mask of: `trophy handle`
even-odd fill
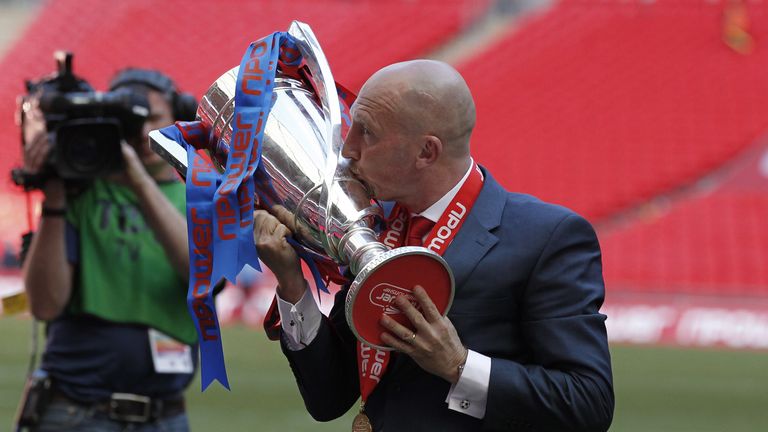
[[[311,74],[324,115],[326,130],[327,159],[324,171],[323,182],[324,191],[327,195],[325,210],[326,214],[325,227],[325,232],[332,236],[335,231],[334,226],[332,205],[334,201],[330,196],[334,191],[333,185],[337,172],[338,160],[341,156],[342,139],[341,134],[341,111],[335,82],[326,57],[312,29],[305,23],[298,21],[293,21],[288,31],[293,38]],[[325,245],[328,252],[334,256],[339,256],[339,250],[334,241],[327,241]],[[333,154],[337,157],[329,157]]]
[[[298,21],[293,21],[288,32],[294,39],[312,75],[325,116],[327,129],[327,138],[331,138],[326,142],[331,146],[328,150],[333,150],[331,154],[339,154],[341,147],[341,114],[335,82],[325,55],[311,28],[305,23]],[[334,168],[337,161],[331,161]]]

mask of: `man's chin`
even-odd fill
[[[366,191],[366,192],[370,197],[374,197],[375,196],[374,189],[371,184],[367,182],[359,176],[355,176],[357,180],[361,183]]]

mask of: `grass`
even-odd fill
[[[623,432],[656,431],[673,432],[696,431],[768,431],[768,353],[753,352],[612,346],[617,404],[612,431]],[[228,392],[215,383],[204,393],[200,393],[198,378],[187,393],[193,430],[262,431],[328,431],[349,430],[354,411],[331,423],[316,423],[305,411],[289,368],[276,343],[267,341],[262,331],[230,326],[224,330],[224,346],[232,392]],[[26,370],[30,321],[25,318],[0,318],[0,327],[6,343],[0,353],[0,430],[5,429],[13,417]]]
[[[664,348],[613,347],[614,386],[616,391],[617,403],[612,431],[718,431],[768,431],[768,353],[737,351]]]

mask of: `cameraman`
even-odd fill
[[[185,186],[176,177],[174,170],[149,148],[147,132],[172,124],[174,120],[192,120],[197,103],[190,95],[178,93],[171,79],[155,70],[127,69],[117,73],[109,89],[127,88],[147,96],[150,111],[140,137],[127,137],[122,146],[124,170],[92,181],[76,193],[60,178],[51,178],[42,185],[44,196],[42,216],[24,263],[23,275],[32,313],[38,319],[48,321],[46,346],[41,367],[51,379],[50,403],[45,407],[35,431],[123,430],[129,426],[136,431],[185,431],[189,429],[182,392],[192,379],[196,365],[196,332],[187,311],[185,296],[189,267],[185,213]],[[24,107],[23,135],[26,171],[34,173],[44,168],[51,148],[43,112],[33,98]]]

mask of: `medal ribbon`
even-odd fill
[[[470,174],[438,221],[425,238],[423,246],[442,256],[457,234],[478,197],[483,185],[483,176],[478,166],[473,162]],[[390,357],[390,352],[377,349],[358,341],[357,346],[361,399],[361,413],[367,400],[386,370]],[[381,242],[391,249],[403,246],[405,242],[405,236],[410,214],[407,209],[398,203],[394,207],[388,220],[388,228],[378,236]]]

